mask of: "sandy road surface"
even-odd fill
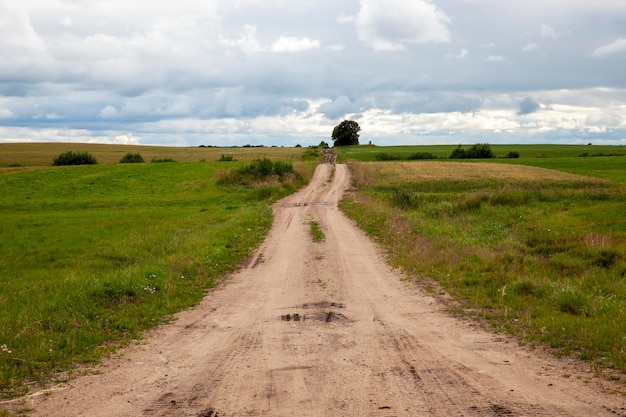
[[[624,398],[602,393],[594,383],[584,383],[575,377],[563,378],[562,363],[523,351],[516,345],[443,314],[438,303],[403,281],[379,257],[376,248],[335,206],[349,182],[346,166],[320,165],[310,186],[275,205],[275,223],[270,235],[247,267],[236,274],[195,308],[181,314],[174,323],[155,330],[145,342],[127,349],[117,358],[108,361],[101,374],[77,378],[51,395],[33,398],[36,416],[188,416],[196,417],[267,416],[624,416]],[[325,243],[314,243],[308,233],[312,219],[319,222],[326,236]]]

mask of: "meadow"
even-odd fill
[[[0,171],[28,167],[41,167],[51,165],[53,158],[64,152],[78,150],[88,152],[94,156],[101,164],[117,163],[126,153],[140,153],[147,162],[169,160],[180,162],[218,161],[222,156],[229,156],[238,161],[249,161],[265,158],[298,162],[306,150],[299,148],[256,147],[221,148],[217,147],[175,147],[126,145],[78,144],[68,143],[7,143],[0,145]]]
[[[341,208],[386,249],[390,262],[434,294],[451,297],[451,311],[478,318],[493,329],[513,334],[530,346],[548,346],[558,355],[572,355],[588,361],[598,370],[615,371],[611,378],[623,379],[626,366],[626,223],[623,216],[626,200],[625,156],[581,156],[581,147],[570,147],[536,146],[534,153],[525,157],[522,146],[502,146],[500,154],[515,149],[520,150],[521,158],[460,162],[451,160],[371,162],[371,147],[346,149],[341,155],[348,160],[356,190],[345,196]],[[624,153],[624,147],[610,147],[612,154]],[[431,151],[444,155],[450,150],[433,147]],[[407,154],[420,147],[404,149]],[[399,152],[385,147],[384,152]]]
[[[299,148],[179,148],[83,144],[0,144],[0,391],[0,398],[24,394],[34,381],[49,386],[86,370],[117,348],[142,335],[145,330],[169,320],[173,314],[197,303],[223,276],[239,267],[264,238],[272,222],[271,203],[306,183],[319,159],[315,150]],[[550,346],[559,354],[574,354],[603,369],[626,370],[626,223],[623,218],[626,181],[624,147],[528,145],[493,145],[498,157],[514,150],[520,152],[520,159],[499,158],[481,161],[443,161],[456,146],[410,147],[351,147],[333,150],[351,167],[355,188],[342,202],[342,208],[388,250],[389,261],[433,293],[453,297],[454,312],[479,318],[497,330],[513,333],[530,346]],[[294,165],[299,176],[288,174],[258,181],[241,178],[255,160],[266,158]],[[70,150],[88,151],[98,159],[98,165],[51,167],[53,157]],[[371,162],[379,152],[409,156],[416,152],[430,152],[442,159],[427,161]],[[126,153],[140,153],[147,163],[118,164]],[[313,223],[310,232],[317,241],[325,239]]]
[[[490,145],[497,159],[505,158],[511,152],[518,152],[522,160],[582,157],[617,156],[626,156],[626,147],[622,146],[594,145],[556,145],[534,144],[512,144],[500,145]],[[339,161],[354,159],[361,161],[375,161],[377,155],[382,153],[394,156],[400,159],[407,159],[410,155],[419,153],[432,155],[439,159],[448,159],[452,152],[458,145],[435,145],[413,146],[386,146],[382,147],[369,145],[341,147],[337,152]],[[469,144],[462,147],[469,148]]]
[[[158,149],[154,157],[197,162],[143,163],[136,164],[100,163],[96,165],[49,167],[51,160],[59,152],[84,147],[44,145],[48,153],[29,144],[12,157],[22,165],[0,169],[0,306],[0,398],[24,394],[28,389],[28,381],[63,381],[79,370],[85,370],[115,349],[142,335],[143,331],[168,320],[173,314],[197,303],[220,278],[239,267],[263,239],[272,223],[271,203],[303,185],[312,174],[316,161],[301,162],[305,149],[231,149],[235,156],[233,162],[216,162],[225,149]],[[231,181],[222,185],[218,184],[237,170],[244,171],[249,164],[241,161],[264,156],[280,162],[282,168],[293,165],[296,173],[268,177],[252,183]],[[115,162],[127,152],[140,152],[147,161],[151,158],[143,149],[89,144],[88,149],[102,161]],[[6,161],[12,153],[0,144],[0,153]],[[5,145],[13,150],[18,145]]]

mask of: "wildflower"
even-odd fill
[[[147,285],[143,287],[143,289],[144,291],[152,294],[156,293],[157,290],[156,287],[152,287],[148,285]]]
[[[0,350],[3,352],[7,352],[5,353],[11,354],[12,352],[7,346],[6,344],[2,344],[0,347]]]

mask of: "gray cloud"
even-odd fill
[[[363,120],[364,132],[389,132],[389,140],[417,140],[475,134],[499,140],[538,141],[547,138],[576,141],[579,136],[620,143],[626,118],[621,110],[626,103],[624,80],[624,34],[618,29],[626,24],[624,0],[553,0],[548,2],[537,0],[428,0],[377,2],[370,0],[299,2],[283,0],[190,0],[185,2],[108,0],[91,3],[56,0],[0,0],[0,71],[0,140],[57,140],[134,141],[145,143],[171,137],[171,143],[195,143],[202,138],[247,143],[258,137],[286,145],[327,139],[335,121],[350,114]]]
[[[541,105],[530,97],[527,97],[519,103],[519,115],[525,115],[533,113],[537,111],[541,108]]]
[[[383,50],[394,51],[405,50],[405,44],[433,42],[447,42],[451,39],[448,27],[450,20],[448,16],[434,4],[425,0],[416,0],[409,2],[402,0],[391,0],[384,2],[373,0],[361,0],[361,8],[356,17],[356,27],[359,38],[376,50]]]
[[[326,102],[319,107],[318,111],[323,114],[329,119],[333,120],[343,118],[347,115],[358,112],[359,108],[358,104],[354,102],[349,98],[345,96],[339,96],[335,100]]]

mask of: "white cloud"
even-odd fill
[[[118,116],[118,111],[115,107],[111,105],[108,105],[102,109],[99,114],[101,118],[108,119],[108,118],[112,118]]]
[[[361,0],[361,8],[355,20],[357,33],[360,40],[368,44],[375,50],[401,51],[405,49],[407,44],[435,42],[450,42],[450,34],[448,26],[451,22],[450,18],[441,10],[427,0],[388,0],[384,2],[376,0]]]
[[[320,48],[320,44],[319,40],[313,40],[306,37],[302,38],[290,37],[286,36],[282,36],[273,43],[270,49],[271,52],[282,53],[289,53],[300,52]]]
[[[626,21],[624,0],[403,0],[316,1],[270,0],[186,0],[182,2],[111,0],[0,0],[0,125],[0,142],[9,140],[127,142],[176,145],[266,143],[276,145],[328,141],[334,120],[329,116],[365,118],[364,136],[375,130],[391,144],[403,141],[473,140],[482,135],[494,143],[513,140],[548,140],[552,138],[575,141],[586,135],[614,143],[626,143],[626,90],[622,88],[626,37],[619,25],[596,23]],[[408,51],[382,57],[372,50]],[[309,51],[293,59],[287,52]],[[601,57],[619,58],[599,62]]]
[[[220,36],[219,41],[221,45],[227,48],[231,48],[238,49],[245,53],[253,53],[258,52],[262,50],[261,46],[257,38],[257,27],[253,25],[245,25],[243,30],[244,34],[237,39],[230,39]]]
[[[541,24],[541,36],[545,38],[551,38],[556,40],[560,35],[556,30],[549,25],[545,24]]]
[[[3,108],[0,108],[0,119],[7,119],[14,118],[15,116],[15,115],[11,110]]]
[[[469,55],[469,50],[465,48],[464,48],[457,54],[447,54],[446,57],[450,58],[463,59],[468,57]]]
[[[331,51],[338,52],[343,51],[346,47],[346,45],[342,44],[334,44],[326,47],[326,49]]]
[[[609,44],[600,47],[594,50],[591,55],[594,57],[601,57],[609,55],[617,54],[626,52],[626,38],[620,38]]]
[[[337,22],[343,24],[350,23],[354,22],[355,18],[355,16],[353,15],[345,15],[341,14],[337,19]]]

